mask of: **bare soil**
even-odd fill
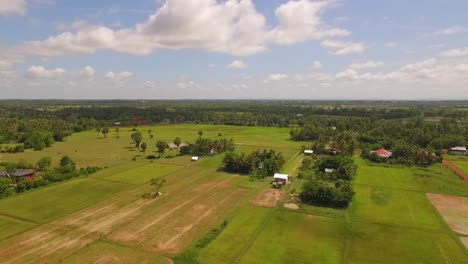
[[[295,210],[299,209],[299,206],[297,204],[293,203],[285,203],[283,206],[286,208],[290,209],[294,209]]]
[[[257,195],[251,202],[255,205],[266,207],[272,207],[276,206],[279,201],[280,201],[284,194],[285,193],[281,190],[271,189],[266,189]]]
[[[451,196],[447,195],[435,194],[428,193],[427,196],[432,203],[437,209],[452,230],[462,235],[468,235],[468,197]]]

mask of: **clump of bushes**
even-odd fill
[[[154,155],[149,155],[145,157],[147,158],[145,159],[151,160],[155,160],[158,158]]]
[[[260,179],[264,178],[268,176],[273,176],[274,173],[279,171],[283,167],[285,163],[285,159],[281,152],[277,152],[273,150],[268,150],[259,151],[261,150],[256,150],[249,154],[242,153],[240,154],[232,152],[227,152],[223,160],[224,169],[229,172],[241,173],[246,174],[250,174],[252,178],[256,179]]]
[[[312,205],[338,207],[339,208],[347,207],[352,200],[354,193],[351,183],[357,170],[357,167],[351,158],[343,156],[337,156],[319,160],[315,163],[310,159],[304,160],[299,173],[299,178],[307,179],[303,186],[300,196],[301,201]]]

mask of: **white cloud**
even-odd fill
[[[125,82],[135,75],[131,72],[126,71],[122,72],[119,72],[115,73],[111,71],[112,72],[108,72],[104,77],[109,80],[116,82]]]
[[[87,66],[80,72],[80,76],[91,78],[92,77],[95,75],[95,71],[91,66]]]
[[[368,62],[358,63],[354,63],[350,65],[349,66],[350,69],[358,70],[363,69],[369,69],[381,67],[385,64],[384,63],[379,61],[366,61]]]
[[[59,23],[57,26],[57,30],[62,31],[71,31],[80,30],[90,26],[86,20],[78,19],[75,20],[75,21],[70,24],[66,23]]]
[[[248,65],[244,62],[241,60],[236,60],[234,61],[225,67],[232,69],[244,69],[248,68]]]
[[[25,0],[0,0],[0,16],[19,15],[25,15],[27,7],[27,4]]]
[[[468,56],[468,46],[467,48],[461,49],[453,49],[442,52],[440,55],[444,57],[459,57]]]
[[[108,50],[136,55],[147,55],[159,49],[194,49],[243,56],[253,55],[268,50],[268,44],[290,45],[306,41],[319,40],[350,35],[349,31],[343,29],[328,26],[322,19],[322,13],[333,4],[332,0],[313,1],[309,0],[289,1],[279,6],[275,12],[278,22],[278,26],[270,30],[265,16],[257,11],[251,0],[231,0],[227,1],[205,0],[188,1],[184,0],[167,0],[146,22],[137,24],[133,27],[116,30],[103,26],[96,26],[88,25],[85,21],[79,20],[70,25],[61,25],[62,29],[71,30],[43,40],[28,42],[25,49],[30,55],[49,56],[56,56],[86,54],[92,54],[99,50]],[[338,49],[333,53],[340,55],[362,52],[364,48],[362,43],[341,42],[351,46]]]
[[[198,84],[191,80],[186,80],[188,81],[181,81],[176,84],[179,89],[186,89],[197,88],[199,87]]]
[[[323,66],[321,62],[317,60],[316,59],[313,63],[313,68],[314,70],[318,70],[323,68]]]
[[[61,68],[51,69],[46,69],[42,66],[32,66],[26,71],[25,76],[29,78],[46,78],[51,79],[60,78],[64,76],[66,72],[65,70]]]
[[[342,55],[359,54],[365,51],[366,48],[363,43],[359,43],[347,41],[325,40],[321,42],[321,45],[326,48],[329,49],[331,54],[340,56]]]
[[[320,40],[325,38],[346,36],[351,35],[349,31],[340,28],[336,28],[328,26],[322,21],[321,15],[325,9],[329,7],[335,1],[320,1],[300,0],[298,1],[289,1],[281,5],[276,9],[275,14],[279,21],[278,26],[268,33],[268,39],[273,42],[282,45],[289,45],[311,40]]]
[[[289,77],[288,76],[288,75],[280,73],[274,73],[276,74],[271,74],[263,81],[266,83],[273,81],[278,81],[283,80]]]
[[[466,27],[457,26],[453,26],[451,27],[446,28],[436,31],[435,34],[438,35],[451,35],[463,33],[467,32],[468,30]]]
[[[144,87],[151,90],[155,90],[159,87],[158,86],[154,81],[147,81],[144,83]]]

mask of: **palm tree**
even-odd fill
[[[181,144],[182,143],[180,138],[178,137],[176,137],[173,142],[174,144],[175,146],[176,144],[177,150],[177,154],[179,154],[179,147]]]

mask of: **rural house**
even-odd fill
[[[449,153],[455,155],[466,155],[468,154],[467,149],[465,146],[457,146],[450,148],[450,149]]]
[[[380,150],[372,151],[371,152],[371,153],[375,153],[377,155],[381,157],[388,158],[392,156],[392,152],[390,152],[384,149],[378,149]]]
[[[19,170],[12,173],[9,173],[5,171],[0,172],[0,178],[4,177],[8,177],[15,181],[15,182],[23,180],[26,181],[34,181],[34,171],[28,170]]]
[[[304,155],[311,155],[315,152],[313,150],[304,150]]]
[[[288,176],[287,174],[283,174],[275,173],[274,176],[274,181],[276,184],[285,185],[288,183]]]
[[[193,156],[191,159],[191,161],[198,161],[199,159],[199,157],[197,156]]]

